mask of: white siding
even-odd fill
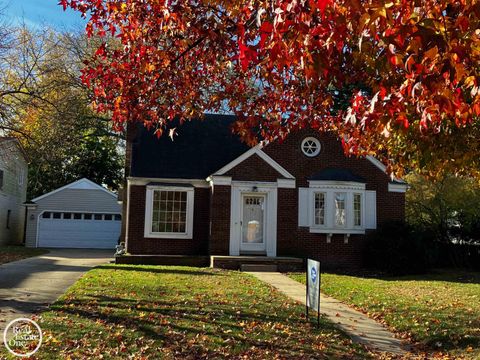
[[[28,210],[26,238],[26,246],[35,248],[36,244],[38,220],[39,215],[45,211],[83,212],[86,213],[121,213],[121,206],[117,202],[117,198],[104,191],[95,189],[71,189],[67,188],[36,201],[38,206],[35,210]]]
[[[0,245],[4,245],[10,243],[21,243],[23,239],[24,229],[25,209],[22,204],[26,201],[27,179],[27,172],[28,168],[24,157],[15,140],[4,141],[0,140],[0,170],[3,170],[3,185],[0,191]],[[7,226],[7,218],[10,210],[8,229]]]

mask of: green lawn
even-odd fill
[[[446,352],[452,356],[457,357],[461,356],[473,359],[480,359],[480,273],[474,273],[442,270],[428,275],[378,279],[329,274],[322,274],[321,282],[321,288],[324,293],[354,306],[371,317],[383,322],[403,337],[409,339],[418,344],[418,349],[430,352]],[[305,283],[305,274],[289,274],[295,280]]]
[[[43,254],[48,253],[48,251],[43,249],[31,248],[27,248],[23,246],[15,246],[0,246],[0,265],[5,263],[20,260],[26,258]]]
[[[298,359],[367,359],[373,357],[335,328],[324,318],[318,330],[313,321],[308,325],[303,315],[304,308],[249,275],[238,272],[182,267],[168,267],[113,265],[107,265],[93,269],[77,282],[39,321],[45,335],[45,341],[37,356],[41,359],[75,359],[100,358],[101,354],[106,359],[166,359],[232,358],[255,359],[291,358]]]

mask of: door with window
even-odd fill
[[[241,235],[240,252],[246,254],[250,253],[253,254],[265,254],[266,250],[265,231],[266,199],[266,195],[258,194],[242,194],[241,227]]]

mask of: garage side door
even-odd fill
[[[44,247],[67,248],[86,248],[109,249],[114,249],[117,244],[121,229],[121,218],[120,214],[103,214],[81,213],[57,212],[44,212],[40,217],[39,221],[38,236],[38,247]]]

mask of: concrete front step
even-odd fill
[[[220,268],[232,270],[242,270],[242,265],[267,266],[276,266],[276,270],[269,270],[274,268],[272,267],[268,270],[259,270],[262,271],[278,271],[282,272],[301,271],[305,270],[304,260],[300,258],[286,257],[249,256],[228,256],[214,255],[210,257],[210,266],[213,268]],[[251,272],[256,270],[247,270]]]
[[[274,264],[241,264],[240,269],[243,272],[277,272],[278,270],[278,266]]]

